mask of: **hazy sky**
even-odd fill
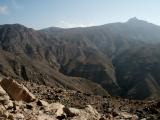
[[[115,22],[124,22],[128,20],[128,19],[132,17],[136,17],[140,19],[143,19],[156,24],[160,25],[160,0],[0,0],[0,24],[8,24],[19,23],[24,25],[28,27],[31,27],[37,29],[49,27],[53,26],[64,27],[82,27],[89,26],[98,25]]]

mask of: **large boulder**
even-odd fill
[[[53,112],[56,116],[57,117],[65,115],[64,114],[63,108],[65,107],[65,106],[58,102],[56,103],[51,103],[48,108],[49,108],[49,110]]]
[[[69,108],[65,108],[64,111],[68,117],[72,117],[71,120],[98,120],[102,117],[101,116],[97,111],[98,110],[94,109],[91,105],[88,105],[87,107],[83,109]]]
[[[35,100],[35,96],[31,93],[29,91],[25,86],[20,84],[14,80],[13,79],[5,78],[1,80],[0,84],[2,87],[8,94],[12,99],[16,101],[20,101],[31,102]]]

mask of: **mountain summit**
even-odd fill
[[[128,23],[138,25],[148,24],[148,22],[144,20],[139,19],[135,17],[131,18],[126,22]]]
[[[130,22],[135,22],[140,20],[136,17],[132,17],[134,18],[131,18],[127,21]]]

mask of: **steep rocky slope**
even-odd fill
[[[133,98],[140,99],[144,99],[150,97],[159,97],[159,80],[157,76],[159,66],[154,65],[157,67],[152,67],[148,73],[143,70],[151,66],[152,63],[153,65],[156,58],[157,64],[159,57],[158,53],[159,45],[155,45],[160,43],[160,27],[142,20],[138,20],[137,18],[133,18],[124,23],[115,23],[92,27],[86,28],[59,29],[55,28],[49,28],[41,31],[47,35],[48,39],[55,37],[70,44],[74,44],[78,41],[80,42],[85,41],[87,45],[99,51],[101,55],[107,57],[103,63],[110,63],[115,67],[111,67],[114,72],[110,72],[111,70],[107,67],[109,75],[107,78],[103,71],[99,72],[95,70],[95,74],[91,74],[94,68],[99,69],[99,67],[90,65],[85,66],[81,64],[80,66],[74,62],[67,64],[63,67],[61,72],[68,75],[73,76],[82,76],[86,78],[94,80],[100,84],[112,94],[120,95],[120,96]],[[107,86],[110,79],[116,83],[114,87]],[[141,64],[139,57],[143,57],[144,55],[144,60],[141,60]],[[98,61],[96,60],[100,58],[95,58],[89,61],[90,63],[93,60]],[[128,72],[132,77],[132,78],[127,77]],[[154,74],[155,77],[149,74]],[[75,67],[73,69],[73,63]],[[94,53],[96,53],[93,49]],[[151,61],[149,62],[145,61]]]
[[[57,52],[56,51],[52,51],[50,47],[54,45],[54,41],[51,41],[47,42],[47,41],[44,37],[44,36],[34,30],[24,27],[25,26],[14,24],[16,25],[5,25],[0,27],[0,42],[1,40],[0,46],[1,50],[0,55],[0,68],[1,74],[5,76],[9,76],[15,78],[20,78],[25,80],[47,85],[56,86],[62,86],[67,88],[74,89],[82,91],[86,91],[97,94],[107,94],[107,93],[101,86],[86,79],[77,77],[70,77],[66,76],[59,72],[60,66],[60,65],[57,61],[58,58],[56,58],[53,52]],[[53,44],[49,43],[52,42]]]
[[[123,99],[117,97],[105,96],[93,95],[95,94],[82,93],[79,91],[71,90],[67,90],[63,88],[56,87],[51,87],[44,85],[39,85],[35,83],[28,82],[21,80],[14,80],[10,78],[3,78],[0,82],[0,119],[11,120],[15,120],[19,119],[28,120],[28,119],[33,120],[82,120],[121,120],[119,119],[128,120],[156,120],[160,118],[160,101],[139,101],[135,100]]]
[[[54,86],[65,87],[71,89],[99,94],[107,94],[106,90],[112,95],[118,95],[131,98],[138,99],[154,98],[159,97],[159,77],[157,74],[159,70],[159,52],[158,54],[159,46],[160,38],[160,27],[144,21],[133,18],[125,23],[115,23],[85,28],[73,28],[69,29],[55,28],[49,28],[37,31],[18,24],[10,25],[0,25],[0,73],[5,76],[11,76],[14,78],[18,78],[33,82]]]
[[[155,97],[160,95],[160,83],[159,78],[160,78],[159,74],[160,62],[160,52],[159,54],[160,49],[160,45],[158,44],[156,45],[150,45],[141,47],[134,50],[132,49],[128,49],[130,50],[126,51],[118,56],[117,57],[113,62],[116,67],[116,74],[119,86],[124,89],[123,90],[121,96],[127,97],[125,96],[130,96],[130,98],[144,99],[149,96],[152,95],[152,99]],[[137,94],[138,92],[138,96]]]

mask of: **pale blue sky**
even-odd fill
[[[132,17],[136,17],[140,19],[146,20],[155,24],[160,25],[160,0],[0,0],[0,24],[10,24],[17,23],[22,24],[28,27],[31,27],[37,29],[49,27],[53,26],[62,27],[82,27],[87,26],[98,25],[115,22],[124,22],[128,20],[128,19]]]

